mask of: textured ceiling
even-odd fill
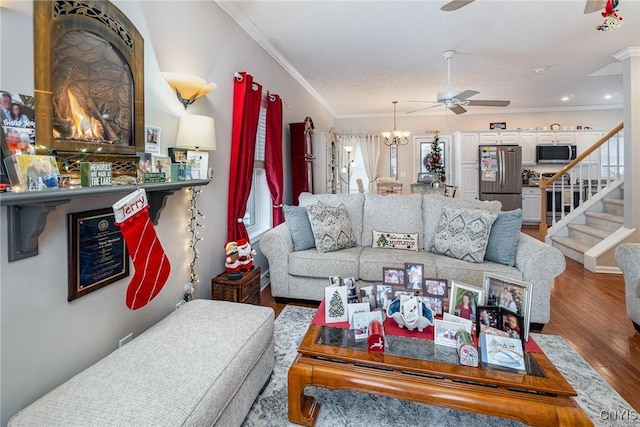
[[[623,100],[622,77],[619,66],[599,71],[616,61],[612,55],[627,47],[640,45],[640,0],[619,0],[619,13],[624,18],[623,25],[615,31],[601,32],[594,29],[604,21],[599,13],[583,15],[584,1],[502,1],[478,0],[456,11],[443,13],[440,8],[448,0],[438,1],[245,1],[219,3],[240,25],[284,63],[300,74],[338,117],[387,114],[392,110],[391,101],[398,100],[398,113],[420,108],[421,104],[408,103],[409,100],[436,100],[437,93],[447,89],[447,67],[442,52],[451,48],[459,53],[451,61],[452,88],[456,90],[472,89],[481,92],[472,99],[508,99],[512,103],[505,111],[535,111],[543,109],[621,107]],[[547,67],[545,74],[534,73],[535,67]],[[486,107],[468,107],[468,111],[486,111]],[[560,101],[565,95],[570,101]]]

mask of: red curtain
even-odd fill
[[[270,190],[273,208],[272,217],[272,225],[274,227],[284,222],[284,216],[282,208],[283,184],[282,132],[283,125],[282,106],[282,101],[278,95],[274,94],[268,94],[267,100],[266,121],[265,152],[265,168],[267,184]]]
[[[262,86],[253,82],[253,77],[245,72],[241,72],[239,77],[234,77],[234,95],[232,137],[229,186],[228,213],[228,241],[236,241],[248,237],[243,221],[246,212],[246,208],[251,189],[254,164],[254,154],[262,90]]]

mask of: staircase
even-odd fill
[[[581,214],[576,215],[575,221],[566,223],[566,236],[558,234],[549,237],[553,246],[558,248],[565,256],[585,265],[585,253],[610,238],[614,233],[622,228],[624,223],[624,188],[622,183],[619,187],[614,189],[599,202],[593,204]]]
[[[540,238],[558,249],[566,256],[582,264],[588,271],[607,273],[620,273],[619,269],[607,261],[618,244],[634,233],[635,229],[624,228],[624,164],[622,132],[622,122],[547,181],[543,180],[540,185],[542,211],[540,227]],[[547,192],[552,192],[549,207],[551,227],[547,229]],[[564,179],[569,174],[570,180]]]

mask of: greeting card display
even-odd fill
[[[348,290],[346,286],[329,286],[325,288],[325,319],[326,323],[331,323],[344,322],[348,321],[347,300],[347,294]]]
[[[382,323],[383,319],[382,312],[380,311],[372,311],[368,312],[361,312],[353,314],[353,323],[354,335],[356,339],[367,339],[370,335],[370,324],[374,321]]]
[[[497,365],[522,371],[526,370],[524,356],[522,341],[518,339],[494,335],[480,334],[480,344],[483,363]]]

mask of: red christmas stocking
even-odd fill
[[[135,271],[127,289],[126,304],[130,309],[135,310],[146,305],[158,294],[168,279],[170,269],[170,265],[149,217],[148,211],[149,207],[145,190],[139,189],[133,193],[126,196],[113,205],[115,216],[115,222],[120,228],[128,248],[129,255],[134,263]]]

